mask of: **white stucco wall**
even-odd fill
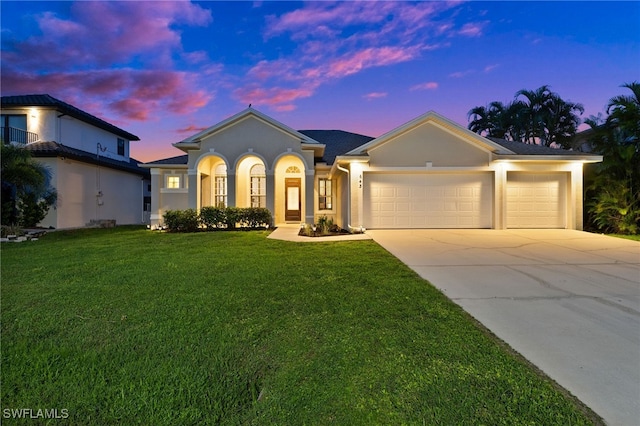
[[[141,176],[100,166],[93,165],[72,160],[57,158],[39,158],[36,160],[50,167],[52,174],[52,183],[58,191],[58,199],[56,208],[51,210],[40,225],[47,227],[66,228],[83,227],[92,220],[107,219],[116,220],[116,225],[133,224],[140,224],[144,222],[143,209],[143,194],[146,185]]]
[[[423,167],[427,162],[431,162],[433,167],[462,167],[487,166],[490,160],[490,153],[431,122],[427,122],[403,133],[380,145],[375,147],[369,151],[370,163],[372,167],[382,166],[387,167]]]

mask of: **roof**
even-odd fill
[[[486,138],[513,152],[517,155],[535,155],[568,156],[566,155],[584,156],[585,152],[572,151],[539,145],[522,143],[523,142],[510,141],[503,139],[491,137]]]
[[[250,116],[254,116],[271,125],[293,136],[300,138],[302,143],[320,145],[318,142],[280,122],[264,114],[253,108],[249,107],[242,111],[196,134],[191,136],[184,140],[172,145],[179,147],[184,144],[196,143],[225,127],[242,120]]]
[[[173,157],[144,163],[145,166],[156,165],[188,165],[188,154]]]
[[[375,138],[363,135],[340,130],[300,130],[298,132],[322,144],[326,145],[323,156],[320,161],[323,161],[330,165],[335,161],[335,157],[355,148]],[[188,162],[188,155],[182,155],[169,158],[144,163],[144,166],[181,165],[186,165]]]
[[[107,131],[122,137],[130,141],[140,141],[139,137],[115,126],[103,120],[62,101],[47,94],[33,94],[31,95],[3,96],[0,100],[0,105],[2,108],[19,107],[47,107],[54,108],[64,114],[70,116]]]
[[[322,159],[330,166],[335,160],[336,156],[344,154],[374,139],[373,137],[363,135],[340,130],[300,130],[299,132],[317,141],[326,145]]]
[[[473,141],[475,145],[487,151],[493,152],[497,154],[508,154],[512,153],[509,149],[498,144],[473,132],[441,115],[433,111],[428,112],[386,133],[385,134],[347,152],[344,156],[360,156],[365,155],[372,149],[386,143],[391,140],[426,123],[432,123],[450,132],[465,138],[466,140]]]
[[[127,161],[121,161],[102,156],[102,157],[84,151],[51,141],[32,143],[25,145],[25,149],[31,152],[34,157],[66,157],[87,163],[99,165],[131,173],[139,174],[144,177],[150,177],[149,169],[145,169],[138,166],[139,161],[132,158]]]

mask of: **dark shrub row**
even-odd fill
[[[203,207],[199,213],[194,209],[180,210],[168,210],[163,214],[164,225],[170,232],[195,232],[203,229],[210,231],[224,229],[251,229],[264,228],[270,226],[272,222],[271,212],[265,208],[250,208],[228,207],[224,208],[212,207]]]

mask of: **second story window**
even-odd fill
[[[2,114],[0,120],[1,131],[0,135],[3,143],[9,143],[13,142],[23,144],[35,142],[37,138],[33,133],[27,132],[27,115],[20,115]]]
[[[118,138],[117,141],[117,154],[120,155],[124,156],[125,154],[125,140],[121,138]]]

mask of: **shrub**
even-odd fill
[[[195,232],[204,227],[209,231],[225,228],[230,230],[239,227],[252,229],[271,226],[272,221],[271,212],[265,208],[242,208],[232,207],[222,208],[209,206],[202,208],[199,215],[194,209],[180,210],[168,210],[163,214],[164,225],[170,232]]]
[[[227,207],[225,210],[225,224],[228,229],[235,229],[238,223],[242,220],[241,209],[236,207]]]
[[[186,210],[169,210],[164,213],[163,217],[165,226],[172,232],[196,232],[199,228],[200,221],[197,211],[193,209],[188,209]]]
[[[272,218],[271,213],[268,209],[264,208],[248,208],[244,210],[244,214],[243,221],[250,228],[267,227],[271,225]]]
[[[226,222],[226,209],[218,207],[207,206],[202,208],[200,212],[200,220],[201,224],[205,226],[207,230],[213,230],[224,227]]]

